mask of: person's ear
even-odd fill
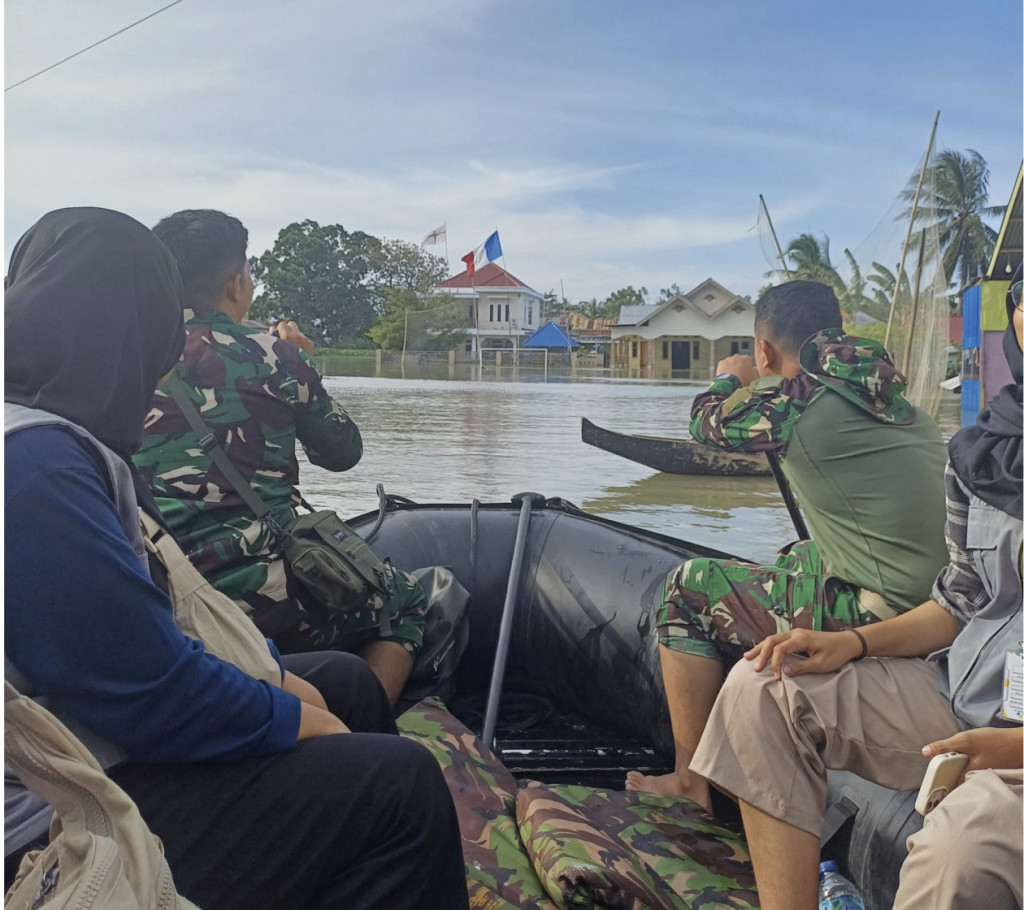
[[[243,277],[240,273],[232,275],[227,281],[225,288],[225,296],[233,303],[238,302],[242,295],[243,287]]]
[[[781,357],[776,347],[769,341],[763,337],[755,337],[755,361],[759,374],[763,376],[778,375],[781,365]]]

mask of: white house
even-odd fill
[[[541,303],[543,296],[492,262],[485,265],[470,276],[465,272],[455,276],[438,285],[438,289],[451,295],[466,307],[469,340],[467,344],[467,351],[476,351],[478,347],[518,348],[521,341],[535,332],[541,325]]]
[[[753,353],[754,305],[709,278],[687,293],[677,295],[659,305],[623,306],[617,323],[611,327],[613,366],[661,373],[680,372],[696,379],[711,378],[718,361],[733,353]]]

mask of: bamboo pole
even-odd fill
[[[929,162],[939,118],[941,112],[937,110],[933,123],[913,202],[906,236],[899,265],[885,334],[884,347],[888,350],[896,306],[905,267],[905,263],[911,239],[920,196]]]
[[[774,228],[763,194],[759,194],[759,199],[767,220],[783,269],[787,279],[791,279],[792,276],[785,261],[783,252]]]
[[[920,288],[922,277],[926,237],[926,231],[922,228],[915,277],[915,282],[909,319],[909,329],[905,345],[901,369],[905,375],[909,375],[911,349],[914,338],[916,317],[918,308]]]

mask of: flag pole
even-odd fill
[[[446,269],[450,271],[450,260],[448,247],[446,225],[446,220],[444,223],[445,253],[446,263]]]

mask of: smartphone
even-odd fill
[[[934,756],[929,763],[915,803],[915,808],[918,813],[924,816],[934,809],[962,780],[964,772],[969,761],[969,756],[956,752],[948,752]]]

